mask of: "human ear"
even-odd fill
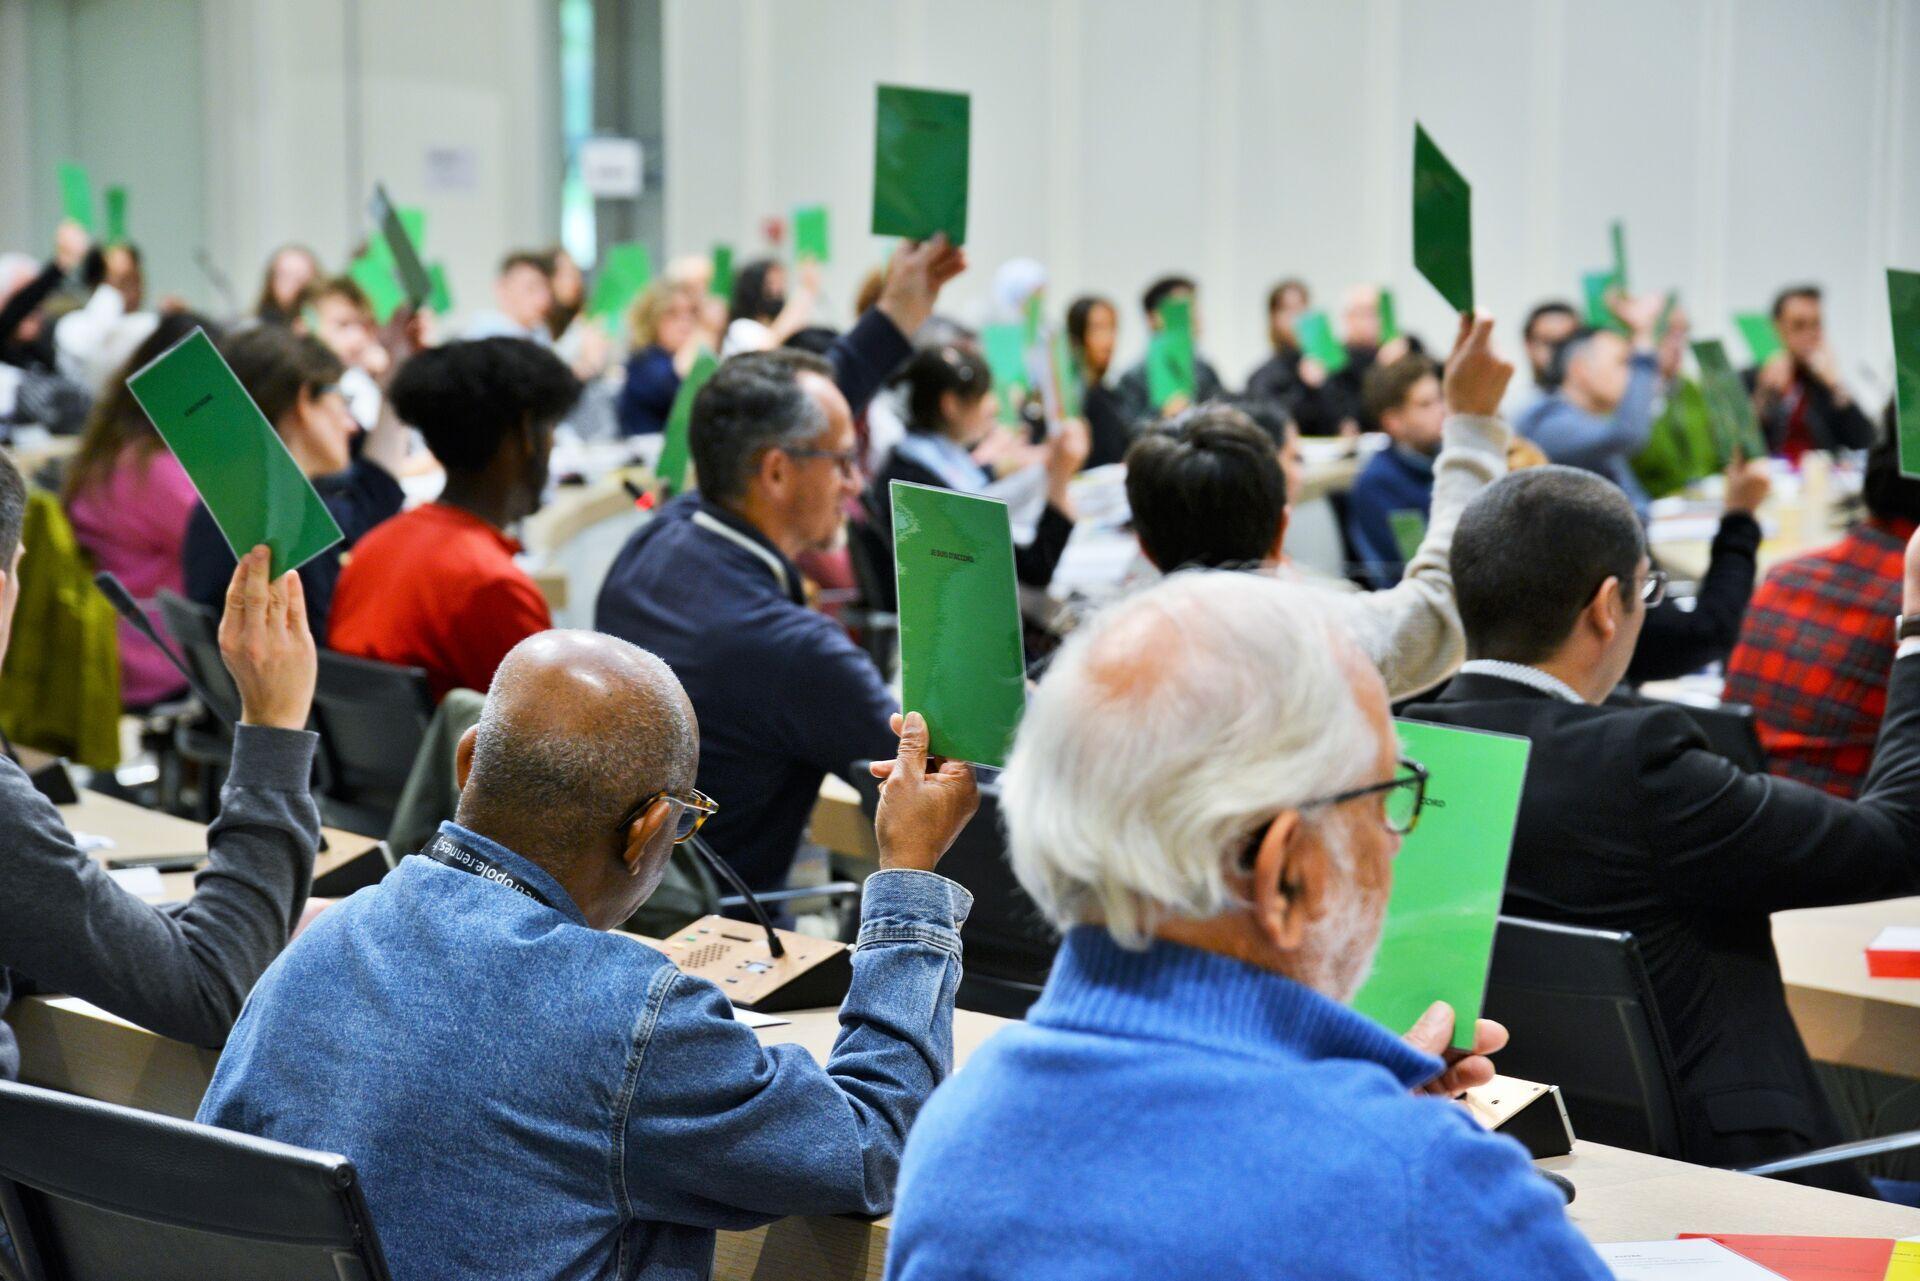
[[[471,770],[477,736],[477,725],[465,731],[456,746],[455,769],[456,787],[463,792]]]
[[[1247,871],[1251,881],[1251,901],[1258,929],[1276,949],[1294,953],[1303,945],[1309,924],[1320,916],[1328,882],[1328,853],[1303,822],[1299,813],[1291,810],[1278,815],[1263,833]]]

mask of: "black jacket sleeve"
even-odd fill
[[[17,328],[60,286],[64,275],[58,265],[49,262],[40,273],[14,293],[0,308],[0,345],[10,342]]]
[[[1832,391],[1816,378],[1807,377],[1806,383],[1808,429],[1816,443],[1829,450],[1838,448],[1859,449],[1872,447],[1875,436],[1873,425],[1856,402],[1850,399],[1845,406],[1836,405]]]
[[[1072,533],[1073,521],[1049,502],[1037,523],[1034,537],[1029,543],[1014,547],[1016,575],[1020,582],[1038,588],[1045,588],[1050,582]]]
[[[891,319],[876,307],[865,313],[851,329],[834,341],[826,356],[835,370],[835,383],[848,401],[853,416],[858,418],[887,379],[912,353],[912,344]]]
[[[1683,676],[1727,657],[1736,642],[1755,583],[1761,529],[1756,520],[1746,513],[1730,512],[1724,516],[1713,543],[1708,568],[1691,613],[1669,603],[1649,611],[1626,677],[1629,684]]]

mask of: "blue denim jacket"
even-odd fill
[[[824,1069],[797,1045],[762,1046],[713,984],[681,974],[665,957],[631,938],[592,929],[559,884],[536,864],[450,823],[443,830],[523,881],[556,907],[423,857],[408,857],[384,882],[327,911],[269,968],[248,1000],[199,1111],[199,1121],[347,1156],[356,1164],[394,1278],[695,1278],[710,1274],[715,1229],[744,1229],[786,1214],[886,1213],[909,1125],[951,1067],[952,1007],[961,969],[958,929],[972,903],[967,891],[935,874],[895,869],[869,877],[841,1032]]]

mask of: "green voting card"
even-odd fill
[[[1019,421],[1018,399],[1029,387],[1026,332],[1020,324],[998,324],[984,327],[981,332],[981,345],[988,364],[999,403],[999,416],[1002,422],[1011,423]]]
[[[601,260],[587,309],[588,315],[595,318],[616,317],[625,311],[635,297],[652,281],[652,266],[649,252],[644,244],[634,242],[610,247]]]
[[[825,205],[811,205],[796,209],[793,220],[795,257],[800,260],[809,260],[819,263],[827,263],[830,259],[828,210]]]
[[[1747,312],[1737,313],[1733,318],[1751,354],[1754,364],[1763,364],[1780,350],[1782,346],[1773,320],[1767,313]]]
[[[710,293],[715,296],[730,299],[733,292],[735,279],[733,248],[727,244],[714,244],[711,255],[711,270]]]
[[[1583,273],[1582,284],[1585,306],[1585,323],[1593,329],[1608,329],[1624,333],[1626,328],[1613,313],[1608,300],[1608,294],[1618,288],[1617,278],[1612,270]]]
[[[1654,339],[1656,343],[1664,341],[1671,328],[1673,314],[1678,302],[1678,291],[1670,290],[1665,296],[1662,307],[1656,318],[1654,330]]]
[[[1412,508],[1388,512],[1388,522],[1400,559],[1404,563],[1411,562],[1425,537],[1427,526],[1426,513]]]
[[[431,287],[427,305],[436,314],[444,317],[452,311],[453,301],[443,262],[436,261],[429,266],[428,271]]]
[[[127,218],[128,194],[124,186],[114,185],[106,188],[104,194],[106,217],[106,240],[108,244],[126,244],[128,240]]]
[[[130,390],[188,474],[237,559],[264,542],[271,550],[271,574],[276,577],[300,566],[343,539],[337,523],[279,437],[203,330],[198,329],[127,379]]]
[[[669,494],[677,494],[687,489],[690,458],[690,421],[694,401],[700,390],[718,368],[719,363],[712,352],[702,347],[676,393],[664,432],[663,446],[655,473],[666,486]]]
[[[1157,312],[1163,324],[1150,340],[1146,358],[1146,372],[1150,402],[1157,411],[1177,396],[1182,396],[1190,406],[1197,392],[1196,360],[1192,333],[1191,298],[1173,297],[1161,302]]]
[[[404,290],[406,300],[415,311],[427,304],[433,294],[433,282],[420,257],[415,239],[390,201],[383,186],[377,184],[371,202],[370,209],[394,268],[394,274]]]
[[[1025,668],[1009,514],[1004,501],[896,480],[890,484],[904,711],[919,711],[928,722],[932,754],[994,767],[1003,766],[1025,704]]]
[[[1420,125],[1416,124],[1412,185],[1414,260],[1417,268],[1458,312],[1471,312],[1474,304],[1471,240],[1471,195],[1469,185]]]
[[[970,132],[970,97],[962,94],[887,85],[877,86],[872,233],[923,240],[943,231],[953,245],[965,243],[967,230]]]
[[[1378,344],[1383,346],[1400,336],[1394,293],[1389,289],[1383,288],[1379,290],[1377,304],[1378,328]]]
[[[56,167],[61,196],[63,217],[78,224],[91,234],[94,229],[93,205],[90,180],[87,170],[82,165],[65,161]]]
[[[1769,452],[1754,409],[1751,396],[1727,357],[1723,344],[1718,339],[1692,343],[1692,349],[1700,370],[1702,389],[1706,399],[1710,418],[1715,422],[1723,440],[1730,443],[1747,460],[1766,458]]]
[[[1084,412],[1083,373],[1066,333],[1057,329],[1051,333],[1049,345],[1050,374],[1057,392],[1059,416],[1065,418],[1080,418]]]
[[[1333,335],[1329,319],[1324,311],[1315,309],[1301,314],[1295,323],[1295,331],[1303,353],[1317,360],[1329,375],[1341,372],[1349,362],[1348,350]]]
[[[1410,1028],[1434,1000],[1444,1000],[1455,1010],[1454,1047],[1470,1049],[1482,1003],[1530,751],[1529,739],[1406,720],[1395,721],[1403,755],[1424,765],[1430,774],[1417,827],[1405,837],[1393,864],[1393,884],[1372,972],[1352,1002],[1353,1008],[1398,1034]]]
[[[1624,293],[1629,289],[1628,280],[1623,222],[1615,219],[1610,226],[1610,234],[1612,253],[1612,265],[1611,274],[1619,289]]]
[[[1887,285],[1895,361],[1895,392],[1900,472],[1904,476],[1920,476],[1920,273],[1895,269],[1887,269]]]
[[[367,296],[377,322],[384,326],[405,300],[405,290],[396,278],[392,268],[369,252],[363,254],[349,265],[348,274]]]

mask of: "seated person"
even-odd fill
[[[392,371],[392,355],[381,342],[373,305],[360,285],[350,277],[344,276],[312,284],[307,293],[310,316],[302,315],[299,324],[304,328],[310,319],[317,322],[312,331],[346,366],[339,385],[357,424],[370,431],[378,423],[385,387]]]
[[[986,492],[994,478],[991,470],[974,460],[973,451],[999,430],[998,403],[987,361],[975,351],[945,344],[918,350],[899,375],[906,408],[906,435],[892,449],[873,482],[868,506],[878,517],[882,538],[891,543],[892,517],[891,482],[896,480],[972,493]],[[1090,448],[1085,422],[1072,419],[1040,449],[1040,464],[1046,471],[1046,499],[1031,539],[1014,547],[1018,581],[1037,588],[1046,588],[1072,533],[1075,517],[1069,486]]]
[[[64,219],[56,229],[54,255],[41,267],[27,254],[0,252],[0,440],[11,434],[5,429],[14,424],[36,424],[63,436],[82,430],[93,400],[87,389],[60,373],[46,304],[68,285],[70,275],[91,251],[91,239],[77,223]]]
[[[1452,1011],[1439,1002],[1406,1041],[1345,1006],[1366,978],[1379,940],[1400,840],[1419,812],[1419,776],[1398,756],[1384,687],[1316,590],[1243,576],[1200,572],[1180,574],[1111,608],[1071,635],[1029,702],[1003,783],[1012,871],[1064,939],[1042,994],[1025,1019],[997,1033],[929,1102],[907,1142],[887,1264],[890,1281],[964,1277],[1604,1278],[1609,1276],[1518,1142],[1488,1132],[1442,1096],[1493,1070],[1479,1055],[1453,1070],[1431,1051],[1452,1032]],[[1484,1051],[1504,1044],[1504,1029],[1482,1023],[1475,1039]]]
[[[1441,447],[1446,408],[1442,399],[1438,366],[1424,356],[1408,355],[1390,365],[1373,365],[1362,386],[1366,409],[1392,443],[1374,454],[1355,481],[1347,501],[1346,532],[1365,576],[1377,590],[1400,582],[1408,555],[1424,535],[1434,480],[1434,463]]]
[[[318,918],[261,980],[232,1035],[199,1110],[199,1121],[351,1158],[395,1281],[445,1277],[707,1277],[717,1229],[744,1229],[787,1214],[887,1213],[904,1138],[929,1093],[949,1073],[966,891],[932,871],[978,804],[969,767],[926,760],[927,728],[917,713],[902,727],[898,757],[875,770],[886,777],[876,828],[881,870],[868,878],[839,1037],[824,1067],[797,1045],[762,1046],[713,983],[681,973],[663,953],[614,932],[659,886],[675,844],[691,835],[714,804],[692,789],[700,749],[694,713],[667,665],[622,641],[590,633],[552,630],[521,643],[501,665],[480,720],[457,745],[458,811],[422,853]],[[448,1177],[458,1172],[461,1202],[485,1213],[449,1213]]]
[[[1775,565],[1754,595],[1727,668],[1724,699],[1753,706],[1758,737],[1767,754],[1769,772],[1850,798],[1858,795],[1870,767],[1886,707],[1889,673],[1885,655],[1888,619],[1901,612],[1902,555],[1920,520],[1920,481],[1900,475],[1897,438],[1890,409],[1885,434],[1868,456],[1863,492],[1867,516],[1835,544]]]
[[[1090,449],[1083,467],[1103,466],[1121,461],[1133,437],[1133,425],[1124,418],[1118,404],[1115,390],[1107,381],[1117,341],[1118,313],[1111,301],[1101,296],[1085,295],[1073,300],[1066,314],[1066,331],[1080,384],[1082,410],[1089,429]]]
[[[81,275],[90,292],[84,305],[59,317],[52,328],[59,372],[96,398],[104,392],[109,381],[158,324],[158,313],[141,310],[145,297],[143,261],[138,247],[129,243],[94,248],[87,254]]]
[[[1555,299],[1537,304],[1527,315],[1522,331],[1523,345],[1532,378],[1531,386],[1523,388],[1516,384],[1512,391],[1523,398],[1526,404],[1514,406],[1516,412],[1522,412],[1551,393],[1558,383],[1553,366],[1555,349],[1582,328],[1581,316],[1570,303]]]
[[[462,337],[471,340],[492,337],[515,337],[551,347],[553,339],[546,321],[553,305],[552,279],[553,267],[551,258],[540,252],[519,250],[508,254],[501,261],[495,284],[495,307],[474,315]]]
[[[152,335],[138,347],[98,401],[65,476],[62,499],[76,539],[98,569],[116,574],[162,636],[168,633],[155,599],[163,589],[181,594],[184,586],[181,558],[188,523],[200,499],[190,479],[127,387],[126,379],[198,328],[218,334],[213,323],[189,312],[164,316]],[[182,694],[186,685],[170,660],[126,619],[118,620],[122,704],[130,710],[142,710]]]
[[[720,353],[723,358],[749,351],[764,351],[785,345],[788,339],[808,325],[815,309],[819,290],[818,264],[804,261],[797,269],[799,288],[789,295],[786,265],[776,259],[760,259],[737,270],[729,302],[728,322]]]
[[[1839,363],[1825,339],[1822,294],[1818,286],[1808,284],[1788,287],[1777,294],[1770,314],[1782,347],[1763,364],[1744,372],[1744,381],[1754,395],[1770,451],[1795,461],[1808,450],[1866,449],[1874,440],[1873,428],[1842,380]]]
[[[641,292],[631,307],[629,321],[633,351],[626,364],[623,385],[615,406],[622,435],[660,434],[664,429],[685,374],[690,368],[700,348],[695,331],[697,312],[695,302],[684,291],[658,280]]]
[[[345,367],[319,340],[276,325],[261,325],[232,336],[221,348],[228,364],[322,498],[342,532],[343,541],[299,567],[307,604],[307,617],[317,639],[326,636],[331,601],[344,556],[367,531],[400,511],[404,495],[396,478],[408,448],[403,426],[388,412],[366,437],[356,460],[351,451],[357,428],[338,385]],[[221,584],[233,573],[234,555],[204,502],[191,515],[182,551],[185,596],[218,612],[224,601]]]
[[[1533,741],[1503,907],[1510,915],[1636,935],[1678,1073],[1678,1111],[1690,1160],[1727,1167],[1755,1163],[1845,1141],[1789,1012],[1772,941],[1771,912],[1908,895],[1920,892],[1920,658],[1920,639],[1894,645],[1891,620],[1884,637],[1892,676],[1879,746],[1859,801],[1847,801],[1792,781],[1746,772],[1714,752],[1682,708],[1600,706],[1625,672],[1650,598],[1659,595],[1640,523],[1619,488],[1582,470],[1552,465],[1507,477],[1470,503],[1453,537],[1453,575],[1471,659],[1438,700],[1408,709],[1410,718],[1525,736]],[[1801,1181],[1871,1196],[1865,1177],[1843,1164],[1794,1175]],[[1919,540],[1907,552],[1903,608],[1920,613]]]
[[[721,366],[693,404],[688,443],[701,490],[674,499],[631,536],[616,558],[596,600],[594,627],[658,653],[682,681],[706,731],[698,786],[730,801],[708,830],[711,843],[755,890],[783,887],[825,775],[891,752],[889,718],[899,706],[870,657],[831,619],[808,608],[797,557],[843,544],[846,508],[860,493],[859,449],[852,418],[911,350],[909,339],[927,321],[941,286],[965,265],[964,254],[938,237],[896,250],[876,304],[821,358],[789,349],[736,357]]]
[[[1387,591],[1343,594],[1336,607],[1364,652],[1378,666],[1393,700],[1406,699],[1447,679],[1459,666],[1465,650],[1447,559],[1454,525],[1469,500],[1504,473],[1508,428],[1494,415],[1513,367],[1490,350],[1491,319],[1464,321],[1442,385],[1447,414],[1442,430],[1443,447],[1436,463],[1433,508],[1427,532],[1402,582]],[[1296,482],[1286,451],[1277,456],[1273,440],[1236,409],[1205,404],[1174,420],[1170,430],[1144,435],[1129,452],[1126,485],[1135,533],[1148,560],[1165,573],[1189,566],[1285,565],[1283,546],[1288,520],[1288,492]]]
[[[316,658],[296,575],[270,584],[265,548],[244,559],[231,580],[220,648],[241,697],[241,715],[218,817],[207,831],[208,862],[195,878],[196,893],[184,904],[148,904],[122,888],[79,846],[57,810],[35,787],[10,753],[0,758],[0,879],[9,891],[0,898],[0,1013],[13,995],[37,991],[76,996],[165,1037],[205,1047],[221,1046],[256,979],[285,944],[309,894],[320,820],[308,787],[317,737],[304,729],[316,680]],[[26,488],[10,460],[0,453],[0,640],[3,650],[18,597],[17,566]],[[0,1020],[0,1078],[15,1079],[21,1063],[13,1030]]]
[[[502,658],[520,641],[553,625],[546,601],[531,577],[513,561],[520,545],[505,531],[540,507],[555,427],[579,398],[581,385],[556,354],[524,339],[496,338],[450,344],[418,353],[401,366],[391,387],[395,414],[420,431],[447,476],[440,498],[382,522],[360,540],[336,587],[328,634],[329,646],[342,653],[425,669],[436,701],[453,688],[487,689]]]
[[[264,269],[260,288],[252,313],[253,318],[262,323],[292,326],[298,319],[311,287],[322,279],[323,273],[317,255],[308,247],[294,242],[278,247],[270,256]]]
[[[1515,430],[1541,447],[1551,461],[1584,468],[1613,480],[1628,495],[1644,524],[1649,499],[1629,464],[1649,441],[1659,380],[1653,334],[1662,300],[1655,296],[1614,299],[1616,313],[1628,327],[1631,339],[1609,330],[1580,329],[1556,347],[1550,372],[1557,384],[1552,391],[1522,412]]]
[[[1142,296],[1142,305],[1147,321],[1150,335],[1159,333],[1165,326],[1159,310],[1170,299],[1187,299],[1192,305],[1192,332],[1195,345],[1195,403],[1205,402],[1222,394],[1224,388],[1215,370],[1196,350],[1202,334],[1201,314],[1195,281],[1185,276],[1167,276],[1153,282]],[[1191,407],[1177,398],[1158,408],[1152,404],[1146,368],[1147,363],[1144,357],[1120,377],[1115,388],[1115,400],[1123,421],[1131,427]]]

